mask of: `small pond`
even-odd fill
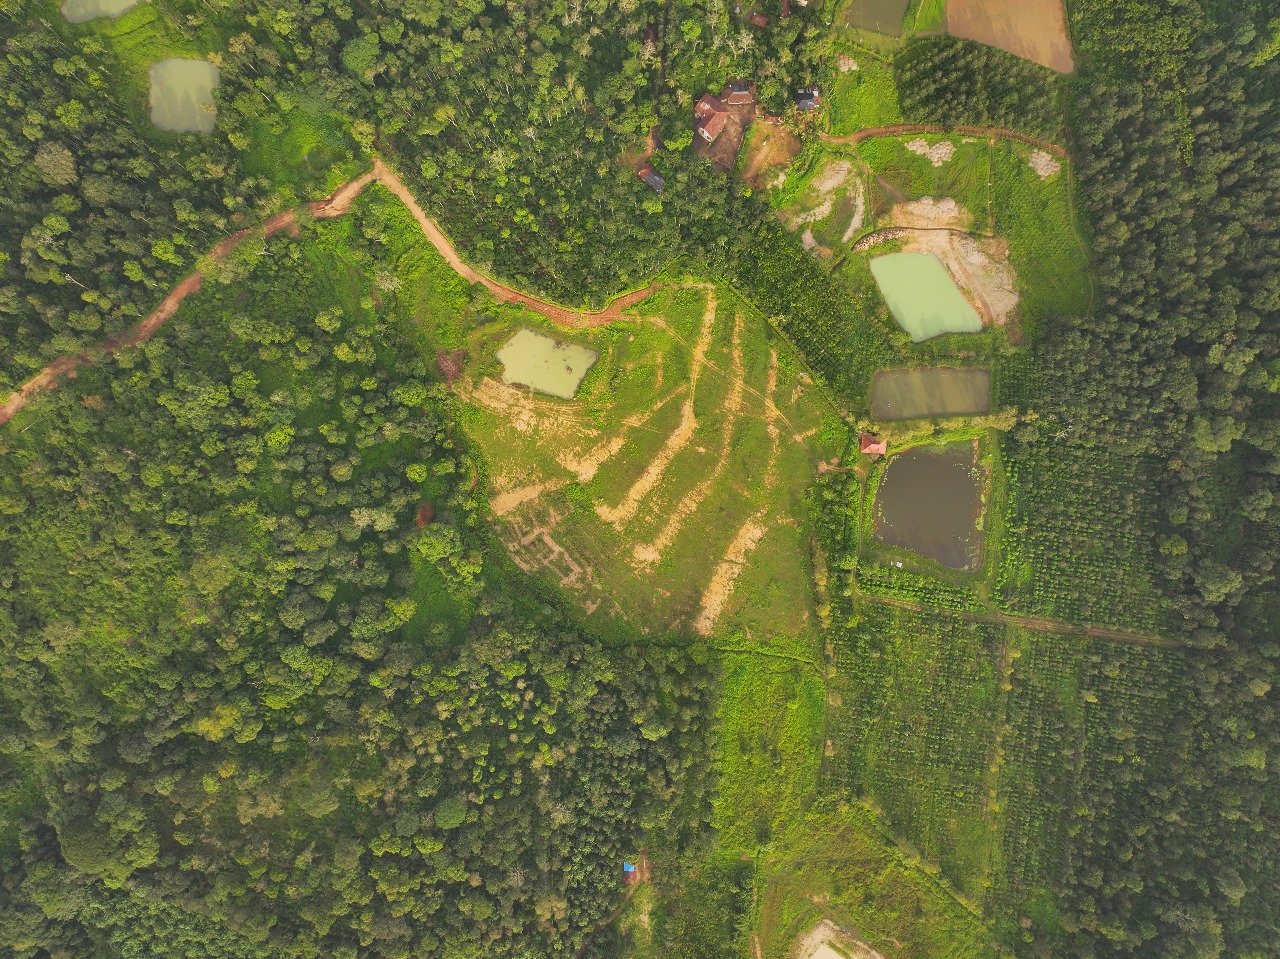
[[[894,253],[876,257],[870,263],[871,270],[894,317],[909,334],[914,342],[920,342],[947,332],[979,332],[982,328],[982,321],[975,309],[965,298],[938,257],[931,253]]]
[[[871,396],[872,412],[876,419],[889,420],[942,416],[956,416],[988,413],[990,405],[990,370],[977,368],[921,368],[879,371],[873,378]]]
[[[61,13],[67,21],[78,24],[102,17],[117,18],[130,10],[138,4],[141,0],[66,0],[61,9]]]
[[[521,329],[497,351],[497,358],[504,365],[503,379],[505,383],[527,386],[544,393],[565,399],[572,399],[584,377],[600,356],[596,351],[582,345],[564,342],[528,329]]]
[[[936,446],[915,447],[891,458],[879,485],[874,506],[874,530],[876,538],[888,544],[909,549],[953,569],[974,570],[980,567],[982,558],[982,535],[977,522],[981,509],[980,469],[974,444],[967,442]]]
[[[151,122],[160,129],[173,132],[211,132],[215,125],[215,117],[213,92],[219,80],[219,70],[213,63],[199,59],[169,58],[152,65],[149,70]]]

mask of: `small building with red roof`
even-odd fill
[[[750,19],[751,24],[759,28],[763,28],[768,26],[769,21],[768,17],[758,13],[754,13]]]
[[[863,432],[859,434],[860,438],[860,451],[862,454],[874,457],[883,456],[887,454],[887,440],[880,439],[873,434]]]

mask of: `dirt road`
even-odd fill
[[[498,282],[467,265],[438,226],[421,207],[400,178],[379,158],[375,158],[372,170],[340,187],[328,198],[303,205],[312,218],[323,219],[344,216],[369,183],[378,182],[401,200],[417,221],[423,233],[453,270],[470,282],[483,284],[500,303],[517,303],[561,325],[580,328],[600,326],[620,319],[624,310],[650,296],[659,287],[659,283],[619,296],[601,311],[579,312],[532,296]],[[132,328],[92,348],[53,361],[0,404],[0,426],[12,419],[39,393],[56,387],[64,377],[74,378],[76,370],[118,350],[135,347],[153,335],[173,317],[184,298],[202,288],[203,275],[197,270],[178,283],[152,312]],[[295,226],[298,212],[293,209],[274,214],[258,227],[243,229],[223,239],[209,253],[214,260],[222,261],[256,230],[266,237]]]
[[[1016,625],[1034,631],[1071,635],[1084,635],[1089,637],[1139,645],[1172,648],[1181,648],[1183,644],[1168,638],[1108,628],[1083,626],[1046,619],[993,612],[977,612],[945,609],[886,595],[867,593],[860,589],[855,578],[852,583],[853,594],[860,600],[922,613],[944,613],[969,622]]]

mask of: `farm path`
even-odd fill
[[[95,347],[55,360],[13,393],[0,407],[0,425],[6,423],[25,407],[34,395],[57,386],[64,376],[74,377],[76,370],[93,362],[98,355],[110,355],[122,349],[137,346],[152,336],[172,318],[185,297],[202,289],[203,275],[197,270],[179,282],[150,314],[133,327]],[[354,200],[376,176],[376,169],[345,184],[324,200],[306,203],[302,206],[312,217],[320,219],[340,217],[348,212]],[[295,227],[298,211],[291,209],[272,215],[257,228],[266,236]],[[255,228],[246,228],[230,235],[214,246],[210,254],[215,261],[222,261],[247,238],[255,232]]]
[[[735,315],[735,323],[732,338],[732,356],[733,372],[729,394],[722,406],[723,418],[720,453],[711,472],[689,491],[672,511],[667,521],[652,543],[636,545],[633,550],[634,562],[642,565],[659,563],[663,555],[675,540],[686,522],[707,497],[726,469],[732,449],[732,435],[737,424],[743,403],[744,381],[745,376],[741,342],[743,323],[741,313]]]
[[[681,419],[675,431],[668,436],[665,442],[617,507],[598,505],[596,511],[600,518],[620,529],[635,515],[643,501],[662,478],[675,457],[691,440],[698,424],[694,408],[697,386],[711,345],[718,303],[714,288],[709,288],[699,338],[693,350],[689,376],[689,390],[681,409]]]
[[[979,612],[945,609],[897,597],[868,593],[860,589],[855,579],[852,585],[854,595],[860,600],[923,613],[944,613],[971,622],[1015,625],[1034,631],[1071,635],[1084,635],[1089,637],[1146,646],[1170,648],[1181,648],[1183,644],[1175,640],[1152,635],[1100,627],[1083,626],[1049,619],[994,612]]]
[[[1012,140],[1034,146],[1063,159],[1071,160],[1069,151],[1061,145],[1012,130],[1001,128],[958,125],[912,124],[896,124],[862,129],[852,134],[840,136],[824,134],[822,138],[826,142],[849,145],[855,145],[870,139],[921,133],[956,134],[986,139]]]
[[[578,328],[598,327],[621,319],[625,310],[655,293],[662,284],[654,282],[642,289],[623,294],[598,311],[578,311],[533,296],[496,281],[467,264],[431,217],[424,212],[401,178],[377,156],[370,171],[338,188],[330,197],[272,215],[256,227],[241,229],[222,240],[208,253],[214,261],[222,261],[255,231],[267,236],[295,227],[299,208],[318,220],[340,217],[349,212],[351,205],[370,183],[377,181],[405,205],[427,239],[453,270],[469,282],[482,284],[499,302],[519,304],[563,326]],[[56,359],[12,393],[0,407],[0,426],[9,421],[26,407],[35,395],[56,387],[64,377],[74,377],[77,370],[119,350],[134,347],[151,337],[173,317],[184,299],[202,288],[203,274],[197,270],[178,283],[151,313],[130,329],[80,353]]]

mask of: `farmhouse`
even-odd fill
[[[730,81],[720,96],[721,102],[728,106],[755,103],[755,84],[745,81]]]
[[[724,104],[714,95],[707,93],[702,96],[694,107],[695,123],[695,128],[700,136],[708,143],[714,142],[726,125],[729,114]]]
[[[863,432],[859,434],[860,444],[860,451],[862,454],[874,457],[887,455],[887,440],[879,439],[873,434]]]
[[[645,162],[637,171],[638,177],[656,193],[661,193],[665,183],[664,179],[656,171],[652,164]]]
[[[798,90],[794,97],[794,101],[797,107],[802,111],[811,111],[816,110],[821,106],[820,90],[815,86]]]

